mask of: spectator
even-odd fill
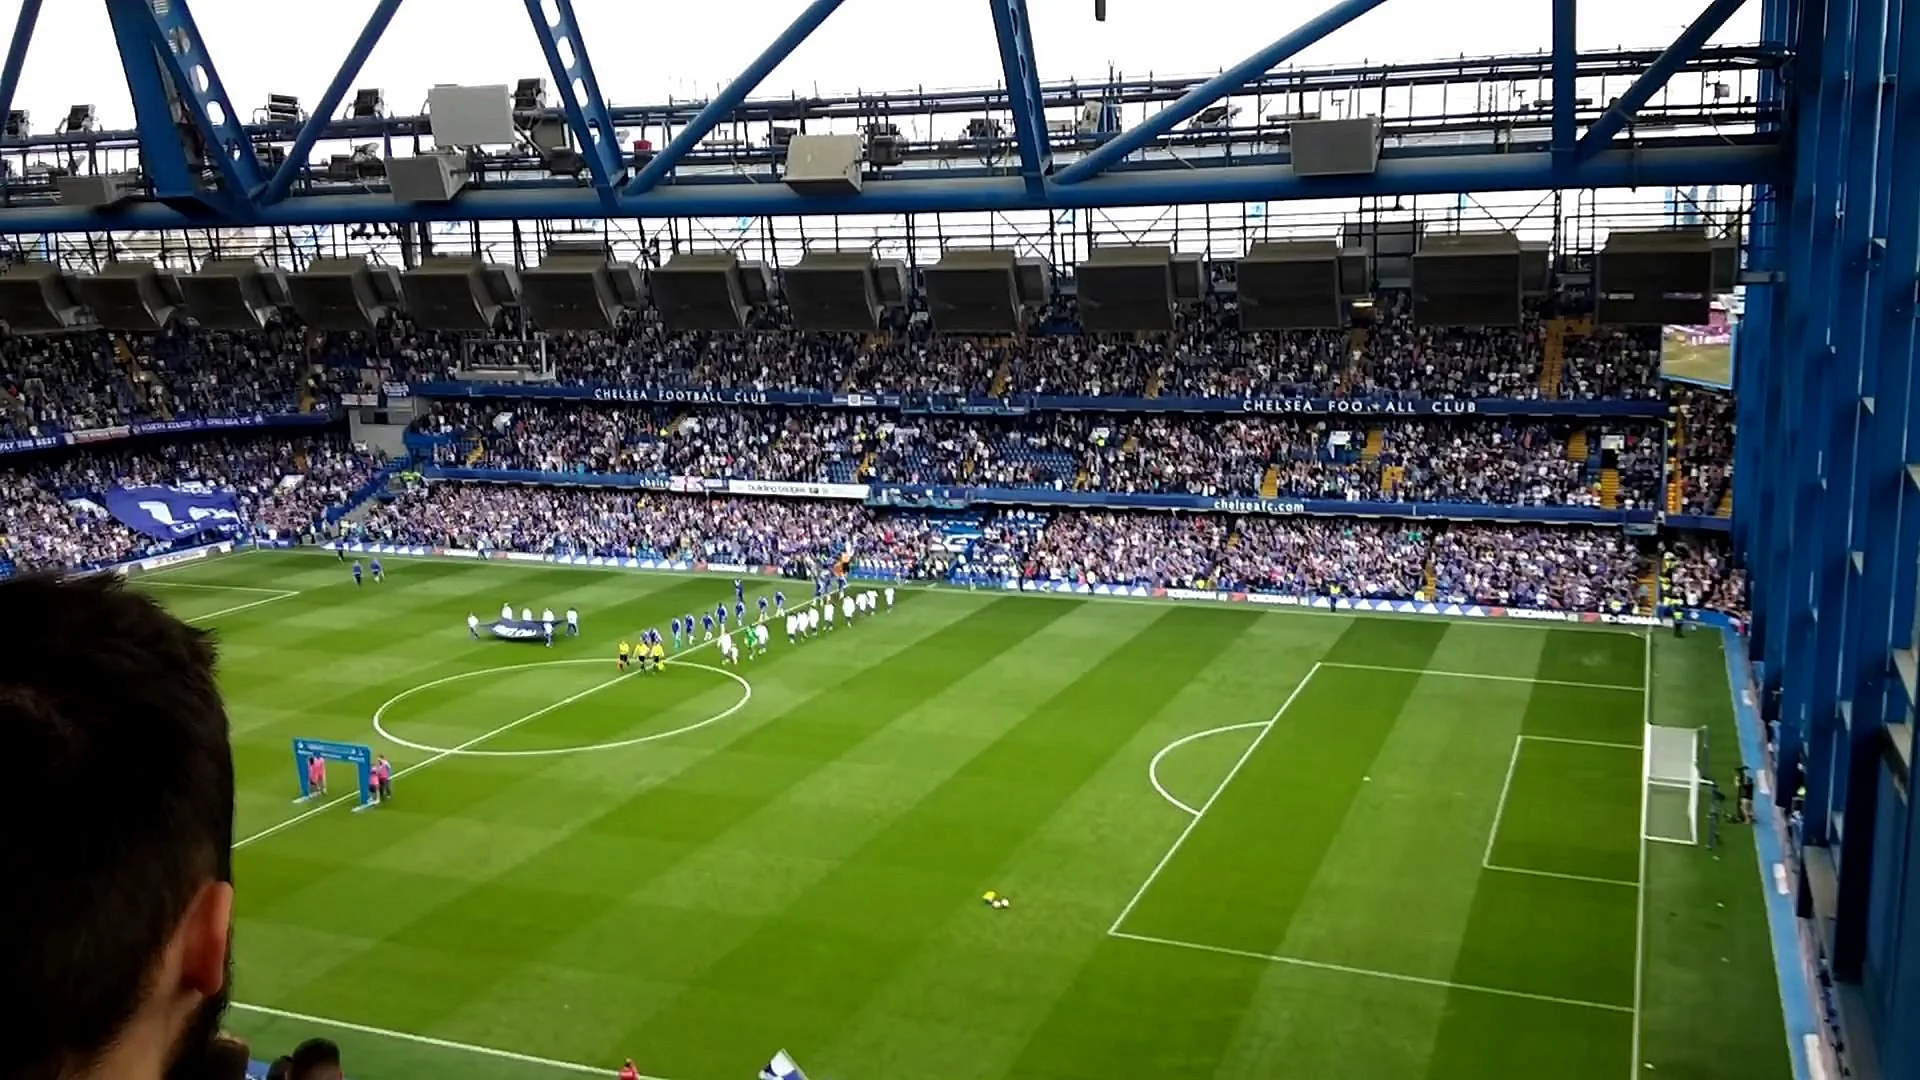
[[[227,996],[233,892],[229,868],[233,834],[234,779],[227,718],[214,682],[212,641],[110,576],[62,580],[33,576],[0,583],[0,724],[11,750],[30,763],[0,789],[0,809],[10,821],[35,823],[0,833],[0,934],[0,959],[10,993],[8,1035],[0,1041],[0,1075],[43,1080],[98,1077],[102,1080],[233,1079],[231,1048],[217,1042]]]

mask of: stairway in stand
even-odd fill
[[[469,467],[475,466],[485,455],[485,448],[484,444],[476,440],[467,452],[465,459],[465,465]]]
[[[1636,613],[1650,616],[1659,606],[1659,577],[1654,567],[1650,565],[1639,578],[1636,594]]]
[[[1437,590],[1437,573],[1430,553],[1424,566],[1423,585],[1425,596],[1430,602]]]
[[[1361,455],[1361,461],[1370,464],[1376,461],[1382,452],[1384,445],[1384,429],[1379,427],[1373,427],[1368,430],[1366,442]]]
[[[1567,331],[1566,319],[1556,317],[1547,320],[1541,365],[1538,375],[1538,387],[1543,398],[1559,399],[1565,363],[1565,339]]]
[[[1366,367],[1366,348],[1369,337],[1367,327],[1356,326],[1349,329],[1347,337],[1348,363],[1342,379],[1343,390],[1350,391],[1352,385],[1357,382],[1364,376]]]
[[[865,482],[872,474],[876,451],[870,450],[864,455],[855,472],[855,481]]]
[[[1150,376],[1145,387],[1145,398],[1152,399],[1159,397],[1164,384],[1164,369],[1156,369]]]
[[[1404,466],[1398,465],[1391,465],[1382,470],[1380,484],[1380,494],[1385,497],[1392,498],[1397,491],[1398,487],[1404,478]]]
[[[1073,489],[1077,491],[1082,491],[1086,490],[1088,481],[1088,471],[1083,467],[1078,470],[1074,483]]]
[[[996,370],[990,385],[989,394],[993,397],[1004,397],[1011,382],[1011,360],[1003,359]]]
[[[1586,430],[1582,429],[1574,431],[1567,442],[1566,456],[1569,461],[1585,464],[1589,456],[1588,436]]]
[[[1280,469],[1279,464],[1269,464],[1263,475],[1259,489],[1261,497],[1267,499],[1277,498]]]
[[[1601,508],[1611,510],[1619,508],[1619,494],[1620,482],[1619,473],[1616,468],[1602,468],[1600,475],[1600,492]]]
[[[1666,491],[1666,512],[1670,514],[1680,514],[1683,503],[1683,484],[1680,478],[1676,475],[1668,481]]]
[[[1730,518],[1733,505],[1733,492],[1730,486],[1723,492],[1713,514],[1720,518]]]

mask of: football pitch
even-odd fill
[[[729,578],[449,560],[387,559],[388,581],[357,587],[331,554],[260,552],[189,565],[135,583],[219,637],[239,775],[235,1027],[264,1055],[316,1033],[339,1040],[355,1080],[606,1076],[625,1058],[664,1080],[745,1079],[784,1047],[818,1080],[1173,1077],[1777,1079],[1791,1075],[1752,841],[1738,826],[1718,849],[1642,839],[1676,830],[1674,803],[1644,797],[1647,725],[1704,729],[1724,786],[1736,746],[1719,640],[1560,624],[1369,617],[1238,607],[943,590],[902,590],[895,608],[790,647],[778,625],[770,654],[727,668],[707,646],[655,673],[615,671],[615,642],[733,596]],[[354,813],[349,772],[336,766],[332,798],[295,803],[294,737],[366,742],[397,768],[392,803]],[[584,634],[553,646],[469,639],[464,620],[502,605],[581,611]],[[782,587],[793,605],[807,584],[748,577],[748,601]]]

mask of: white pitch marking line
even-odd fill
[[[1618,742],[1538,735],[1522,734],[1519,738],[1523,740],[1569,745],[1626,750],[1638,752],[1643,750],[1643,745]]]
[[[665,731],[639,737],[580,746],[519,750],[456,750],[407,740],[392,733],[383,724],[384,714],[388,708],[418,692],[465,679],[515,670],[540,667],[591,664],[605,664],[604,660],[582,659],[564,659],[469,671],[423,683],[388,700],[376,710],[373,720],[374,730],[388,741],[408,748],[431,753],[454,753],[478,757],[534,757],[557,756],[593,751],[623,749],[688,733],[725,720],[747,706],[753,697],[752,685],[742,676],[723,668],[682,659],[673,661],[679,667],[714,672],[731,680],[741,688],[742,697],[729,707],[707,718]]]
[[[1207,812],[1258,748],[1263,740],[1322,666],[1322,662],[1316,662],[1300,680],[1231,768],[1209,797],[1193,815],[1186,826],[1126,904],[1109,928],[1108,934],[1114,934],[1171,860]]]
[[[1575,688],[1639,693],[1645,691],[1643,686],[1585,682],[1487,673],[1450,671],[1345,662],[1322,662],[1322,667],[1389,672],[1445,678],[1454,678]]]
[[[1522,746],[1524,741],[1522,737],[1516,737],[1496,806],[1496,811],[1491,823],[1482,862],[1483,868],[1491,867],[1494,850],[1500,825],[1515,773]]]
[[[246,592],[280,595],[295,595],[297,591],[263,587],[187,582],[167,580],[149,582],[142,578],[135,578],[135,583],[161,587]]]
[[[643,669],[635,668],[605,682],[549,704],[535,711],[404,768],[394,771],[392,779],[397,779],[446,759],[463,753],[473,747],[638,674]],[[245,837],[234,844],[233,849],[238,850],[345,802],[358,799],[358,791],[335,798],[309,810]],[[681,656],[718,642],[714,639],[691,646],[677,655]],[[809,599],[795,606],[794,610],[800,610],[818,601]],[[536,664],[527,664],[520,667],[540,666]]]
[[[234,1010],[319,1026],[332,1028],[548,1068],[604,1077],[611,1075],[615,1069],[553,1059],[378,1027],[247,1003],[235,1002],[229,1006]],[[665,1078],[642,1075],[641,1080],[665,1080]]]
[[[1187,735],[1163,747],[1151,760],[1149,766],[1149,777],[1152,785],[1162,797],[1179,809],[1197,817],[1200,811],[1190,806],[1170,793],[1159,781],[1157,771],[1162,758],[1172,751],[1191,742],[1215,735],[1238,730],[1265,727],[1267,722],[1256,721],[1214,728]]]
[[[1630,880],[1568,873],[1485,863],[1482,869],[1498,872],[1518,874],[1543,878],[1633,888],[1638,888],[1637,882]]]
[[[188,617],[182,621],[189,622],[199,622],[237,613],[261,606],[281,601],[300,595],[298,592],[287,592],[280,595],[272,596],[258,600]]]
[[[1631,1012],[1627,1006],[1480,985],[1459,983],[1448,980],[1356,967],[1277,954],[1272,954],[1111,930],[1110,937],[1246,958],[1290,966],[1451,990],[1456,990],[1612,1012]]]
[[[1638,1080],[1641,1073],[1641,1021],[1645,976],[1646,908],[1646,887],[1648,858],[1647,831],[1649,794],[1646,779],[1650,774],[1653,662],[1652,635],[1650,631],[1644,634],[1643,684],[1643,712],[1642,782],[1639,793],[1641,804],[1639,831],[1637,882],[1639,886],[1636,906],[1635,961],[1629,1080]]]

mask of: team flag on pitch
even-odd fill
[[[805,1074],[786,1051],[780,1049],[760,1071],[758,1080],[806,1080]]]

